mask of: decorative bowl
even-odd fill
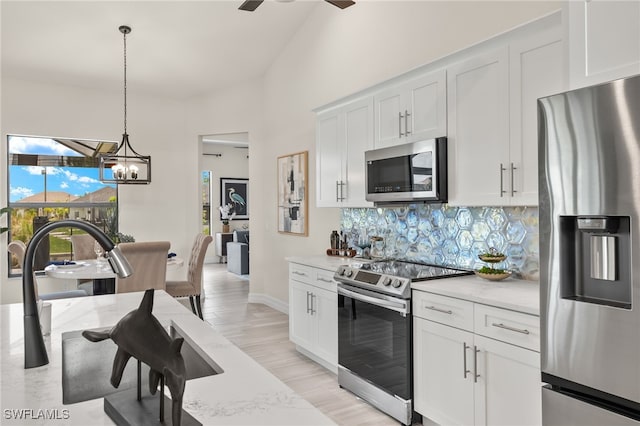
[[[482,254],[478,255],[478,258],[484,262],[491,263],[497,263],[502,261],[506,259],[506,256],[502,254],[503,255],[497,255]]]
[[[477,271],[474,271],[476,275],[484,279],[492,281],[500,281],[505,279],[511,276],[512,274],[511,272],[507,271],[505,271],[501,273],[485,273]]]

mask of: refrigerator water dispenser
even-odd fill
[[[623,216],[561,216],[559,220],[560,224],[561,288],[562,297],[567,299],[631,309],[630,218]]]

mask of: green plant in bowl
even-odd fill
[[[479,259],[485,262],[491,263],[495,263],[500,262],[507,258],[505,254],[498,251],[495,248],[491,247],[488,252],[485,252],[478,255]]]
[[[502,269],[496,269],[485,266],[484,266],[477,271],[483,274],[503,274],[508,273],[506,270]]]

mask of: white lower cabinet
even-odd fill
[[[337,295],[335,283],[332,279],[333,272],[298,264],[290,264],[289,297],[289,335],[290,339],[300,351],[333,372],[337,372]]]
[[[414,291],[414,401],[416,411],[433,422],[443,425],[541,425],[541,400],[540,357],[537,351],[518,346],[514,342],[528,346],[536,346],[531,341],[539,336],[536,316],[514,312],[464,301],[461,310],[450,304],[446,300],[461,302],[456,299]],[[489,321],[488,334],[504,337],[504,342],[480,334],[487,324],[483,323],[465,330],[446,324],[467,325],[466,318],[475,318],[476,324],[484,318]],[[509,334],[513,333],[513,343]]]

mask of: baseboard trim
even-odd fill
[[[318,356],[306,349],[296,344],[295,346],[297,351],[303,355],[309,358],[331,372],[337,375],[338,371],[338,366],[329,362],[323,358]]]
[[[287,315],[289,314],[289,308],[288,303],[286,303],[269,295],[256,293],[249,293],[248,298],[248,303],[258,303],[266,305],[270,307]]]

